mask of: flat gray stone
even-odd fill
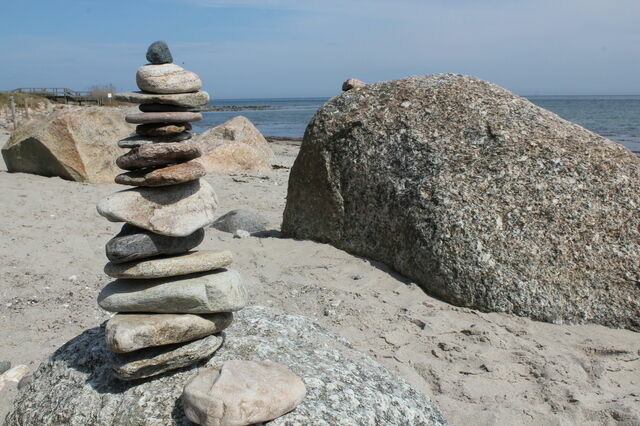
[[[146,55],[147,60],[152,64],[161,64],[174,62],[169,48],[165,41],[154,41],[148,48]]]
[[[137,87],[146,92],[161,94],[175,94],[197,92],[202,86],[200,77],[195,73],[184,69],[178,65],[170,63],[158,64],[143,65],[137,70],[136,77]]]
[[[106,247],[106,256],[113,263],[119,263],[161,255],[172,255],[184,253],[196,247],[203,241],[205,233],[203,229],[199,229],[187,236],[183,237],[171,237],[158,234],[126,223],[122,228],[119,234],[107,242]]]
[[[140,111],[145,112],[199,112],[201,108],[197,107],[192,107],[172,105],[158,104],[140,104],[139,107]]]
[[[183,343],[158,347],[147,348],[124,354],[113,353],[111,363],[114,374],[122,380],[135,380],[154,376],[168,371],[190,366],[211,356],[222,345],[224,338],[219,335],[211,335],[204,338],[187,343]]]
[[[258,212],[251,209],[238,209],[230,211],[217,219],[211,226],[221,231],[225,232],[234,233],[239,230],[243,230],[251,233],[264,231],[267,229],[268,223],[267,219]]]
[[[172,165],[158,169],[150,170],[146,169],[124,173],[116,176],[115,182],[119,184],[127,185],[153,187],[162,186],[174,185],[191,181],[198,179],[206,175],[206,171],[200,163],[189,161],[189,162]]]
[[[185,162],[200,157],[201,153],[197,145],[189,142],[172,142],[168,143],[147,144],[134,148],[116,159],[116,164],[121,168],[127,170],[134,170],[138,169],[163,167],[172,164]]]
[[[144,113],[129,114],[125,116],[125,122],[136,124],[153,123],[172,123],[195,122],[202,120],[203,117],[201,113],[197,112],[142,112]]]
[[[214,191],[206,181],[201,179],[182,184],[156,188],[137,188],[121,191],[108,196],[100,201],[97,207],[98,213],[113,222],[126,222],[138,227],[163,235],[178,237],[184,237],[213,222],[217,201]]]
[[[204,365],[198,364],[147,380],[124,382],[114,377],[110,364],[112,353],[107,347],[103,328],[95,327],[69,341],[41,364],[33,375],[33,384],[18,394],[4,426],[20,426],[31,425],[48,426],[125,425],[165,426],[170,425],[188,426],[193,424],[185,417],[181,397],[185,383],[205,368],[218,368],[227,361],[239,359],[277,362],[287,366],[304,381],[308,394],[296,409],[268,423],[272,426],[311,425],[447,425],[436,404],[369,356],[356,350],[347,341],[307,318],[270,308],[251,306],[237,313],[231,326],[224,331],[226,341]]]
[[[136,126],[136,133],[143,136],[147,136],[158,137],[156,136],[165,137],[182,133],[192,129],[192,126],[187,122],[183,123],[175,123],[171,124],[161,123],[153,123],[141,124]]]
[[[246,425],[266,422],[279,417],[295,409],[305,397],[306,389],[303,381],[286,366],[269,361],[255,362],[257,361],[231,360],[226,362],[219,368],[206,368],[202,370],[186,384],[182,397],[182,402],[186,416],[192,421],[200,425]]]
[[[202,314],[237,311],[243,308],[247,303],[248,295],[239,275],[235,270],[218,270],[218,271],[161,279],[118,279],[107,284],[100,293],[98,297],[98,303],[102,309],[112,312],[144,312],[167,313],[187,313]]]
[[[205,105],[209,102],[210,98],[208,93],[204,91],[200,91],[192,93],[168,94],[160,94],[141,92],[121,92],[114,95],[115,101],[143,104],[163,104],[190,107],[196,107]]]
[[[164,257],[127,263],[108,263],[104,269],[105,274],[115,278],[147,279],[160,278],[185,275],[213,270],[223,268],[230,265],[233,260],[233,254],[229,251],[197,251],[170,257]]]
[[[159,136],[152,137],[140,135],[136,135],[125,138],[118,141],[118,146],[122,148],[134,148],[142,145],[156,143],[161,143],[178,142],[191,139],[192,137],[192,132],[185,131],[181,133],[177,133],[169,135],[163,137]]]
[[[215,333],[219,333],[230,325],[233,319],[233,314],[229,312],[204,315],[182,314],[118,314],[108,320],[105,331],[107,344],[110,350],[116,353],[125,353],[145,348],[185,342],[202,338]]]

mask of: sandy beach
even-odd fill
[[[289,170],[300,148],[295,141],[272,141],[277,166],[271,172],[206,176],[220,199],[219,215],[238,208],[252,208],[262,213],[270,223],[269,231],[241,239],[209,227],[201,249],[231,249],[250,293],[250,305],[274,306],[292,313],[303,314],[350,340],[355,348],[370,355],[429,396],[441,407],[447,420],[454,425],[468,424],[501,425],[640,424],[640,334],[596,325],[571,326],[543,323],[505,314],[487,313],[455,307],[428,296],[416,285],[377,262],[354,256],[326,244],[282,238],[279,231],[285,202]],[[3,195],[0,246],[0,269],[2,290],[0,294],[0,360],[27,365],[32,372],[46,356],[71,338],[109,318],[110,314],[96,305],[97,292],[110,280],[102,271],[105,262],[104,245],[122,226],[104,221],[94,207],[100,198],[125,187],[117,185],[94,185],[19,173],[7,173],[3,163],[0,168],[0,191]],[[18,390],[9,385],[0,391],[0,420],[4,418]],[[9,133],[0,134],[0,143],[4,145]]]

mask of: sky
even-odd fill
[[[0,91],[24,87],[67,87],[78,91],[110,83],[120,90],[135,90],[135,69],[144,64],[147,45],[156,40],[167,40],[176,63],[201,75],[204,89],[217,99],[276,97],[326,97],[335,95],[346,78],[355,77],[368,82],[396,79],[411,75],[447,72],[468,74],[487,79],[521,95],[640,94],[640,0],[201,0],[3,0],[0,10]]]

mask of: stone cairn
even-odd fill
[[[210,95],[201,90],[201,81],[198,75],[172,63],[172,56],[165,42],[158,41],[150,45],[146,57],[150,63],[139,68],[136,77],[137,86],[143,91],[116,94],[116,100],[140,104],[141,113],[127,115],[125,121],[137,124],[136,134],[118,142],[119,147],[132,149],[116,160],[117,166],[128,171],[115,177],[116,183],[137,187],[112,194],[99,202],[97,211],[111,222],[126,222],[119,234],[106,244],[106,253],[109,260],[104,270],[107,275],[116,278],[101,291],[97,301],[104,310],[117,313],[108,321],[106,327],[107,345],[113,353],[112,367],[116,376],[124,380],[140,379],[191,365],[211,356],[222,344],[223,338],[219,333],[232,323],[232,312],[243,308],[247,301],[247,293],[237,272],[225,268],[233,261],[230,251],[191,251],[204,240],[204,227],[213,222],[217,201],[214,191],[206,181],[199,179],[206,174],[201,164],[190,161],[202,154],[192,142],[191,123],[203,119],[197,108],[208,103]]]

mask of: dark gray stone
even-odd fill
[[[152,64],[161,64],[174,62],[171,53],[167,44],[165,41],[154,41],[148,48],[146,55],[147,60]]]
[[[119,263],[161,255],[168,255],[184,253],[196,247],[203,241],[205,232],[202,228],[185,237],[173,237],[157,234],[125,223],[118,235],[111,239],[106,245],[106,254],[109,260],[114,263]]]
[[[11,368],[11,362],[9,361],[0,361],[0,374],[4,373],[5,372]]]
[[[234,233],[239,230],[243,230],[251,233],[265,231],[268,224],[268,221],[257,211],[249,209],[236,209],[238,210],[233,210],[218,218],[211,226],[221,231],[225,232]]]
[[[116,159],[116,164],[121,168],[127,170],[134,170],[146,168],[156,168],[166,166],[170,164],[183,163],[201,156],[201,152],[197,145],[190,142],[177,142],[173,143],[167,143],[147,144],[134,148]]]
[[[183,132],[166,136],[160,136],[152,137],[137,135],[137,134],[118,141],[118,146],[122,148],[134,148],[142,145],[154,143],[163,143],[178,142],[190,139],[192,138],[192,133],[187,131]]]
[[[211,335],[194,341],[142,349],[127,353],[117,354],[112,352],[111,365],[115,375],[122,380],[135,380],[154,376],[172,370],[187,367],[211,356],[223,343],[223,334],[218,335]]]
[[[200,112],[201,109],[197,107],[187,107],[174,105],[156,104],[139,104],[139,110],[143,112]]]
[[[231,326],[225,330],[225,343],[205,365],[218,368],[224,361],[236,359],[279,362],[289,368],[305,382],[307,396],[296,409],[268,423],[272,425],[446,425],[440,411],[428,397],[413,388],[370,357],[353,349],[348,342],[304,317],[262,307],[249,307],[239,312]],[[32,384],[18,395],[6,420],[5,426],[54,425],[82,426],[93,424],[116,425],[192,425],[185,417],[180,397],[186,382],[206,366],[199,364],[141,381],[124,382],[115,377],[110,366],[111,353],[107,347],[103,328],[97,327],[86,331],[60,348],[35,371]]]
[[[640,331],[640,159],[622,146],[563,119],[494,84],[468,76],[440,74],[372,84],[337,95],[319,109],[306,130],[300,152],[291,170],[282,230],[285,235],[328,242],[341,249],[381,261],[420,284],[429,293],[451,303],[494,312],[507,312],[549,322],[594,323]]]

